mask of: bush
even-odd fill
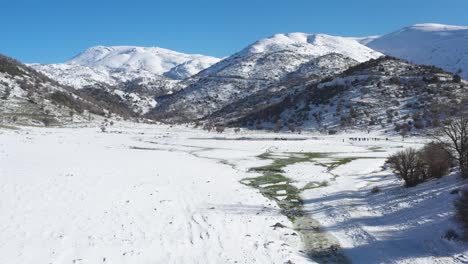
[[[41,119],[41,121],[45,127],[48,127],[54,123],[54,119],[47,117],[45,117]]]
[[[371,190],[371,194],[375,194],[380,192],[382,190],[377,186],[373,187]]]
[[[455,230],[451,229],[447,230],[444,236],[445,239],[450,240],[458,240],[459,238],[459,236]]]
[[[427,144],[419,151],[411,148],[398,152],[387,159],[387,163],[394,172],[405,181],[406,187],[412,187],[430,178],[440,178],[449,173],[449,170],[452,165],[453,161],[452,157],[446,149],[445,144],[432,142]]]
[[[453,82],[456,83],[460,83],[461,82],[461,78],[460,75],[457,74],[453,76]]]
[[[218,126],[215,127],[216,132],[219,133],[223,133],[225,131],[225,127],[223,126],[218,125]]]
[[[396,174],[404,180],[407,187],[412,187],[417,185],[425,180],[425,176],[424,169],[425,165],[418,151],[412,148],[400,151],[393,155],[388,158],[387,163],[392,169]]]
[[[60,105],[62,105],[74,110],[79,113],[83,113],[84,109],[86,108],[86,104],[78,99],[75,99],[72,94],[67,93],[59,91],[56,91],[49,95],[49,99],[55,102]]]
[[[453,161],[451,156],[449,152],[445,148],[443,144],[431,142],[431,143],[425,145],[423,149],[419,152],[425,164],[425,178],[440,178],[448,173]]]

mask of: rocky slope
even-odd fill
[[[337,130],[350,128],[363,129],[384,129],[388,131],[408,132],[426,128],[437,127],[447,118],[457,113],[457,105],[468,98],[468,82],[461,80],[438,68],[418,65],[390,57],[384,57],[359,64],[332,78],[328,78],[318,83],[313,83],[296,90],[281,101],[258,110],[251,114],[235,121],[231,120],[231,124],[257,128],[294,130],[298,128],[324,130]]]
[[[98,116],[104,116],[117,115],[123,118],[130,118],[136,115],[125,103],[120,97],[111,94],[103,90],[103,96],[100,98],[93,96],[85,90],[76,90],[70,87],[64,86],[29,67],[15,60],[0,54],[0,126],[29,125],[48,126],[62,123],[77,122],[86,122]]]
[[[191,78],[180,84],[186,87],[178,92],[163,99],[151,113],[154,118],[176,121],[186,121],[200,119],[208,116],[234,102],[263,91],[269,87],[278,86],[290,74],[297,71],[298,75],[317,74],[313,71],[323,72],[328,67],[336,71],[334,62],[330,62],[329,65],[320,65],[320,69],[312,69],[317,66],[313,60],[325,55],[333,53],[342,55],[354,61],[361,62],[381,56],[381,54],[370,49],[354,40],[320,34],[313,35],[301,33],[294,33],[290,34],[278,34],[268,38],[260,40],[241,51],[210,67]],[[347,67],[338,69],[345,70]]]

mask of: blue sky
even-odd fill
[[[468,1],[464,0],[318,0],[176,0],[169,1],[147,0],[0,0],[1,14],[0,19],[1,31],[0,52],[25,62],[33,62],[48,63],[65,61],[88,47],[98,45],[124,45],[157,46],[187,53],[197,53],[221,57],[232,54],[258,39],[277,33],[294,32],[322,33],[347,36],[362,36],[388,33],[405,26],[417,23],[430,22],[447,24],[468,25]]]

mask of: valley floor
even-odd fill
[[[215,134],[186,128],[118,123],[103,133],[96,127],[64,128],[23,128],[19,130],[0,129],[0,254],[0,263],[280,263],[324,263],[321,259],[311,260],[307,254],[312,246],[316,251],[322,242],[307,236],[285,216],[278,202],[289,197],[288,190],[299,190],[305,214],[319,223],[322,236],[340,244],[338,251],[354,263],[468,263],[467,245],[442,238],[448,229],[459,231],[453,220],[453,201],[458,195],[450,193],[465,184],[455,174],[407,190],[388,170],[381,169],[386,156],[405,147],[422,145],[422,140],[396,138],[367,141],[350,141],[348,136],[287,135],[253,132]],[[262,177],[262,173],[250,169],[270,165],[282,161],[281,176],[288,179],[287,186],[279,181],[255,187],[245,184],[246,178]],[[273,186],[279,191],[268,199],[264,191]],[[382,191],[372,194],[371,189],[377,185]],[[293,155],[309,154],[307,160]],[[365,134],[359,137],[379,137]]]

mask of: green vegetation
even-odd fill
[[[266,197],[275,201],[282,210],[282,214],[286,216],[293,222],[295,229],[300,233],[306,249],[307,255],[320,263],[349,263],[349,260],[339,252],[339,243],[322,230],[318,222],[306,215],[303,205],[303,201],[300,196],[300,192],[309,189],[325,187],[329,184],[327,181],[315,182],[310,182],[300,189],[291,184],[291,180],[282,174],[285,167],[296,163],[311,162],[327,167],[329,171],[339,166],[359,158],[339,158],[335,159],[330,163],[316,163],[315,159],[328,157],[330,155],[323,153],[285,153],[281,155],[276,155],[266,152],[257,157],[264,160],[272,160],[272,164],[253,168],[250,171],[262,173],[259,177],[245,178],[240,182],[244,184],[256,188]]]
[[[285,153],[284,156],[277,156],[267,152],[258,156],[258,158],[265,160],[272,160],[273,162],[268,165],[253,168],[249,171],[259,172],[264,175],[252,178],[245,178],[242,182],[247,185],[259,189],[264,196],[275,201],[280,206],[283,214],[293,221],[297,217],[305,216],[302,205],[302,200],[300,197],[300,192],[305,189],[299,189],[291,184],[291,180],[282,174],[285,167],[296,163],[309,162],[315,159],[325,157],[325,154],[321,153]],[[326,186],[324,183],[317,183],[315,188]],[[307,188],[312,188],[312,185],[308,185]]]

